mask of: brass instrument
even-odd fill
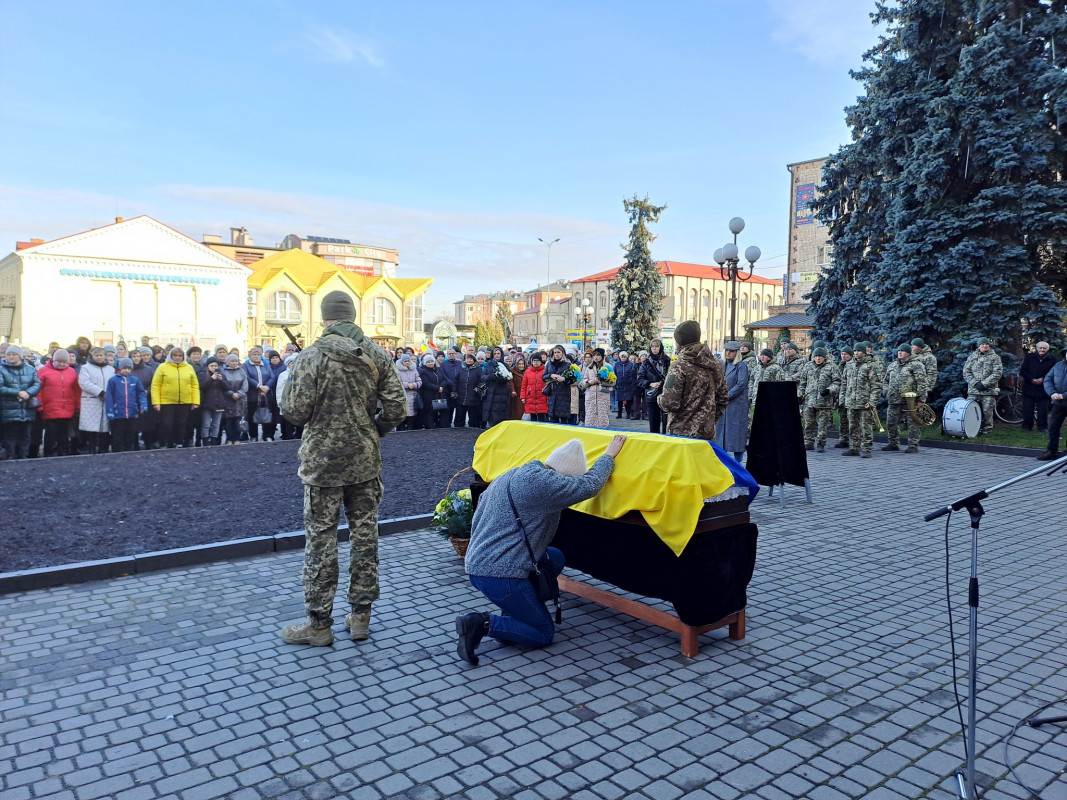
[[[878,429],[878,433],[885,433],[886,430],[881,421],[878,413],[876,408],[872,406],[869,410]]]
[[[922,427],[931,427],[936,421],[936,414],[932,408],[926,404],[917,401],[917,392],[904,392],[903,395],[907,404],[909,414],[916,423]]]

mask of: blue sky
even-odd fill
[[[161,3],[0,0],[0,154],[0,251],[9,253],[18,239],[54,238],[145,212],[197,239],[243,224],[259,244],[276,244],[288,233],[328,235],[400,249],[401,276],[436,279],[426,302],[430,318],[467,292],[532,287],[546,275],[546,251],[536,238],[561,239],[552,249],[552,276],[574,278],[619,265],[628,227],[620,201],[636,192],[668,207],[655,231],[654,258],[705,263],[728,238],[727,221],[738,214],[748,222],[740,244],[759,244],[766,260],[758,273],[777,279],[784,272],[789,198],[787,163],[828,154],[849,138],[842,112],[860,90],[848,74],[875,39],[866,0],[717,0],[665,2],[292,2],[285,0]]]

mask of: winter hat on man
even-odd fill
[[[925,341],[921,338],[916,338],[911,341],[911,345],[922,348],[925,347]]]
[[[586,455],[581,441],[577,439],[572,439],[554,450],[545,461],[546,466],[563,475],[575,477],[585,474],[587,470]]]
[[[903,343],[897,348],[897,352],[906,352],[910,357],[911,351],[911,345],[907,343]]]
[[[990,340],[985,337],[979,337],[976,343],[977,346],[986,345],[990,345]]]
[[[700,341],[700,327],[698,322],[691,320],[687,320],[678,325],[674,332],[674,338],[676,343],[679,347]]]
[[[774,352],[768,348],[765,348],[760,351],[760,356],[766,356],[773,359],[774,357]]]
[[[117,366],[119,370],[123,369],[128,368],[132,370],[133,366],[132,359],[128,358],[120,358],[117,362]]]
[[[797,345],[791,342],[786,345],[786,351],[791,350],[795,353],[799,353],[799,349]]]
[[[816,347],[813,352],[813,357],[827,357],[827,350],[823,347]]]
[[[327,294],[321,302],[321,316],[323,320],[332,320],[350,323],[355,321],[356,311],[352,297],[341,291],[334,291]]]

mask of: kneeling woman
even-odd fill
[[[481,496],[472,523],[472,534],[465,560],[465,570],[472,584],[504,612],[503,616],[474,611],[457,617],[457,653],[472,665],[479,664],[475,651],[484,636],[528,647],[545,647],[553,641],[555,629],[550,613],[538,597],[529,576],[534,569],[531,553],[539,568],[558,576],[564,565],[562,552],[548,546],[556,532],[561,512],[566,508],[597,495],[609,479],[626,438],[621,435],[614,437],[601,457],[587,471],[585,452],[579,439],[571,440],[555,450],[544,462],[532,461],[506,472],[493,481]]]

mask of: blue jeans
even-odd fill
[[[515,579],[488,577],[469,575],[470,583],[504,612],[503,616],[491,615],[488,637],[532,648],[544,647],[552,643],[554,636],[554,622],[544,603],[538,600],[533,586],[528,579]],[[558,576],[565,565],[563,554],[557,549],[549,547],[539,563],[540,568]]]

